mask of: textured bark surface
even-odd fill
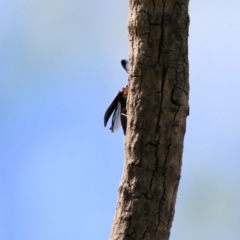
[[[189,24],[188,9],[188,0],[169,1],[155,0],[129,0],[130,13],[129,18],[130,62],[129,93],[127,107],[128,122],[125,145],[126,151],[126,158],[122,180],[119,190],[119,198],[112,230],[111,240],[153,240],[157,239],[165,240],[169,239],[174,213],[177,191],[180,178],[182,160],[183,143],[186,126],[186,119],[189,111],[188,100],[189,91],[188,56],[188,28]]]

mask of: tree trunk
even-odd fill
[[[154,240],[158,239],[165,240],[169,239],[174,213],[177,191],[180,178],[182,160],[183,143],[186,126],[186,118],[189,112],[188,99],[189,90],[188,57],[188,28],[189,24],[188,9],[188,0],[169,1],[157,0],[129,0],[130,12],[129,20],[130,62],[129,91],[127,105],[127,129],[125,146],[126,150],[126,158],[122,180],[119,190],[119,198],[111,236],[111,240]]]

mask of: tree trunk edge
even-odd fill
[[[119,197],[110,240],[125,240],[136,239],[153,240],[157,239],[168,240],[175,210],[175,205],[181,172],[183,144],[186,127],[186,121],[189,111],[188,99],[189,95],[188,32],[189,21],[188,10],[188,0],[166,2],[162,1],[136,1],[130,0],[129,30],[130,52],[130,63],[129,92],[127,104],[127,129],[125,145],[126,156],[123,174],[119,191]]]

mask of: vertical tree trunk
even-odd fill
[[[183,147],[183,142],[186,126],[186,118],[189,112],[188,99],[189,90],[188,73],[188,28],[189,24],[188,9],[188,0],[169,1],[159,0],[129,0],[130,11],[129,22],[130,60],[129,91],[127,107],[127,113],[126,154],[126,158],[122,180],[119,190],[119,198],[112,231],[111,240],[142,240],[169,239],[174,213],[175,204],[181,169],[181,162]]]

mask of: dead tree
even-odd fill
[[[184,136],[186,128],[186,119],[189,112],[188,99],[189,92],[188,39],[189,18],[188,13],[188,0],[171,0],[167,1],[161,0],[129,0],[130,11],[128,24],[130,48],[130,61],[129,90],[127,104],[127,128],[125,145],[126,155],[124,171],[119,191],[119,197],[112,230],[111,240],[165,240],[169,239],[171,227],[174,215],[177,192],[180,179]]]

